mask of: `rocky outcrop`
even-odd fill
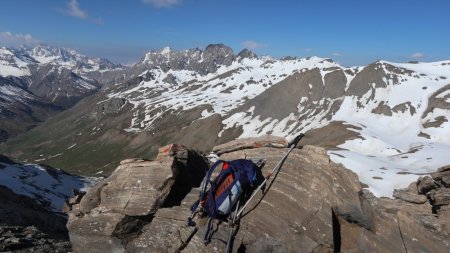
[[[279,174],[273,175],[274,181],[267,184],[264,192],[259,192],[243,214],[234,239],[233,252],[450,252],[450,237],[447,231],[441,229],[449,214],[448,206],[441,206],[438,216],[433,210],[433,205],[427,201],[418,204],[399,199],[375,198],[369,191],[362,189],[356,174],[330,161],[325,149],[306,145],[303,149],[295,149],[284,163]],[[124,161],[109,178],[96,185],[82,198],[80,203],[73,206],[68,225],[71,240],[75,252],[224,252],[230,228],[228,223],[214,222],[211,243],[204,245],[203,240],[206,218],[194,217],[195,226],[187,226],[187,218],[190,214],[190,206],[198,197],[198,187],[207,167],[201,155],[180,145],[171,145],[161,149],[156,161],[132,160]],[[245,158],[251,159],[268,159],[263,174],[271,170],[286,152],[286,148],[258,147],[248,139],[239,144],[237,140],[231,149],[222,153],[221,160]],[[417,184],[403,191],[419,195]],[[443,169],[437,177],[445,178],[447,171]],[[252,148],[243,150],[239,145]]]
[[[248,58],[249,59],[254,59],[259,57],[252,51],[248,49],[244,49],[238,53],[237,57],[240,57],[242,59]]]
[[[438,128],[446,122],[448,122],[448,113],[450,109],[450,104],[449,100],[450,96],[450,84],[447,85],[438,90],[431,95],[428,99],[427,107],[425,111],[423,112],[422,117],[422,124],[424,128]]]
[[[392,108],[388,105],[384,102],[386,101],[381,101],[378,105],[377,107],[372,110],[372,113],[388,116],[392,116]]]
[[[144,71],[153,68],[160,68],[165,72],[171,69],[174,70],[192,70],[204,75],[215,72],[220,65],[224,65],[229,66],[236,57],[231,48],[223,44],[209,44],[203,51],[197,48],[188,50],[175,51],[167,47],[159,51],[149,51],[129,72],[130,76],[141,74]]]
[[[230,65],[234,58],[233,50],[229,47],[223,44],[211,44],[206,47],[204,53],[203,51],[203,56],[205,59],[205,61],[212,62],[214,62],[220,65]]]
[[[172,85],[176,85],[177,83],[177,78],[172,74],[168,74],[162,81],[165,83],[172,84]]]
[[[119,112],[127,102],[127,100],[123,98],[114,98],[114,97],[110,99],[105,101],[104,103],[100,104],[97,105],[97,110],[98,108],[99,113],[110,114],[114,114]]]
[[[150,161],[135,159],[124,161],[109,178],[99,183],[91,189],[87,193],[81,200],[79,204],[72,205],[67,226],[69,230],[70,239],[76,252],[122,252],[127,248],[130,241],[141,236],[146,226],[151,224],[157,211],[162,208],[169,208],[179,205],[185,196],[194,186],[198,188],[209,166],[205,157],[198,153],[183,146],[174,144],[161,148],[156,161]]]

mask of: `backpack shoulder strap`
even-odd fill
[[[200,202],[204,197],[207,191],[208,184],[211,185],[212,185],[211,176],[214,171],[218,166],[220,164],[226,162],[223,160],[218,160],[212,165],[206,174],[204,184],[199,194],[199,198],[191,207],[191,211],[194,212],[196,211]]]
[[[256,166],[254,162],[250,160],[246,159],[240,159],[236,160],[230,161],[230,163],[235,169],[236,167],[235,172],[240,175],[244,175],[248,180],[249,183],[253,185],[256,181]]]

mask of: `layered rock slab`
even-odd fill
[[[154,215],[159,208],[177,205],[192,188],[199,186],[209,165],[204,157],[197,152],[180,145],[173,144],[160,149],[158,157],[155,161],[148,161],[136,159],[125,161],[117,168],[111,176],[90,189],[77,205],[72,206],[72,210],[69,214],[69,221],[67,225],[69,229],[69,234],[75,252],[124,252],[128,243],[133,238],[139,236],[143,227],[152,221]]]

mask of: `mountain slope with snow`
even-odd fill
[[[27,84],[23,82],[20,78],[14,77],[0,77],[0,142],[4,141],[18,133],[25,132],[36,125],[39,121],[40,123],[50,116],[61,111],[62,108],[51,103],[42,101],[42,99],[34,94],[27,88]]]
[[[248,51],[234,55],[229,47],[220,44],[208,46],[204,51],[198,49],[177,51],[168,48],[147,53],[138,64],[127,70],[127,80],[111,83],[93,98],[89,98],[45,124],[7,144],[10,149],[22,152],[18,157],[29,161],[44,159],[48,163],[82,173],[93,174],[100,170],[109,172],[120,159],[139,156],[151,158],[159,146],[172,142],[176,142],[207,151],[215,145],[236,138],[273,134],[291,138],[301,131],[316,134],[334,142],[322,144],[330,148],[329,154],[333,161],[342,163],[359,174],[362,182],[367,184],[377,196],[390,196],[394,188],[406,187],[406,183],[449,162],[443,155],[450,152],[450,126],[448,122],[450,115],[450,61],[427,63],[396,63],[379,61],[364,67],[344,67],[328,59],[313,57],[304,59],[259,57]],[[309,144],[323,143],[319,138]],[[51,136],[46,133],[47,129],[53,129]],[[81,154],[84,158],[83,162],[78,158]]]
[[[33,48],[25,47],[10,48],[0,47],[0,118],[7,119],[0,122],[1,141],[26,131],[55,113],[72,106],[82,99],[98,91],[104,82],[113,79],[109,73],[124,70],[122,66],[113,64],[104,59],[86,57],[71,49],[52,47],[44,45],[39,45]]]
[[[112,63],[105,59],[97,58],[91,58],[81,54],[74,50],[68,48],[54,47],[46,45],[38,45],[34,47],[22,46],[15,48],[0,47],[0,76],[21,76],[30,75],[31,73],[30,67],[33,65],[53,65],[60,69],[63,68],[71,70],[75,73],[81,75],[85,75],[91,72],[99,71],[102,72],[122,69],[122,66]]]
[[[338,147],[343,150],[329,152],[333,161],[342,163],[359,174],[361,181],[369,185],[372,192],[378,196],[390,196],[394,188],[405,188],[409,182],[424,174],[434,172],[437,168],[450,164],[448,157],[450,150],[450,125],[448,121],[450,117],[450,67],[444,62],[432,63],[402,64],[381,62],[378,67],[388,75],[392,75],[392,79],[385,79],[386,87],[372,86],[370,91],[360,97],[352,96],[345,97],[340,109],[331,119],[336,121],[340,120],[361,128],[358,132],[361,138],[347,141]],[[433,104],[436,99],[441,99],[440,105]]]
[[[33,199],[42,206],[50,211],[57,212],[62,212],[65,201],[73,196],[73,190],[83,190],[97,182],[101,178],[86,178],[69,174],[59,169],[55,169],[47,166],[35,164],[21,164],[15,163],[0,155],[0,171],[1,175],[0,180],[0,185],[8,188],[18,195],[23,195]]]

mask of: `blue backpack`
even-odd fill
[[[240,159],[238,160],[226,161],[220,160],[214,163],[208,171],[206,175],[206,180],[205,182],[199,198],[191,207],[192,218],[200,204],[203,215],[211,217],[205,237],[205,242],[207,241],[212,219],[216,219],[226,221],[233,208],[240,198],[251,193],[256,186],[258,175],[258,168],[252,160]],[[214,180],[210,180],[214,170],[222,163],[222,169]],[[209,188],[207,191],[206,189],[209,184]]]

